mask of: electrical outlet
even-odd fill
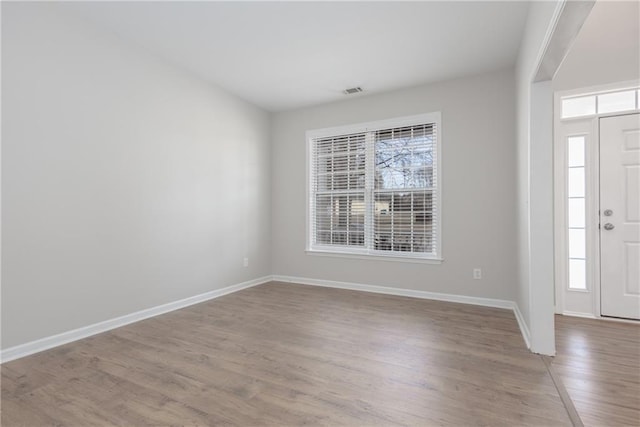
[[[482,279],[482,270],[479,268],[474,268],[473,271],[473,279],[478,280]]]
[[[243,261],[243,265],[244,267],[248,267],[249,265],[249,258],[247,257],[245,257]]]

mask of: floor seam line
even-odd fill
[[[541,358],[554,384],[562,402],[574,427],[585,427],[574,404],[560,377],[552,366],[552,358],[549,356],[540,355]]]

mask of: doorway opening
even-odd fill
[[[554,128],[555,220],[556,274],[556,313],[584,317],[597,318],[601,317],[640,320],[640,89],[640,82],[633,81],[555,93]]]

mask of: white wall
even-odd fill
[[[270,193],[269,114],[217,88],[208,85],[108,34],[57,15],[52,5],[2,2],[2,206],[2,349],[204,292],[270,274]],[[250,267],[242,268],[243,256],[250,256]]]
[[[640,2],[634,1],[597,1],[593,8],[565,59],[553,79],[553,90],[568,90],[625,81],[636,80],[640,78]]]
[[[488,74],[370,96],[358,97],[340,102],[275,114],[273,118],[272,150],[272,202],[273,274],[385,286],[472,296],[513,300],[515,296],[516,271],[516,178],[514,74],[511,69]],[[445,260],[440,266],[387,261],[324,257],[305,254],[305,130],[316,129],[398,117],[436,111],[442,111],[443,231],[443,253]],[[473,267],[483,268],[483,281],[472,280]]]

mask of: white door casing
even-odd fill
[[[600,118],[600,249],[601,315],[633,319],[640,319],[640,113]]]

